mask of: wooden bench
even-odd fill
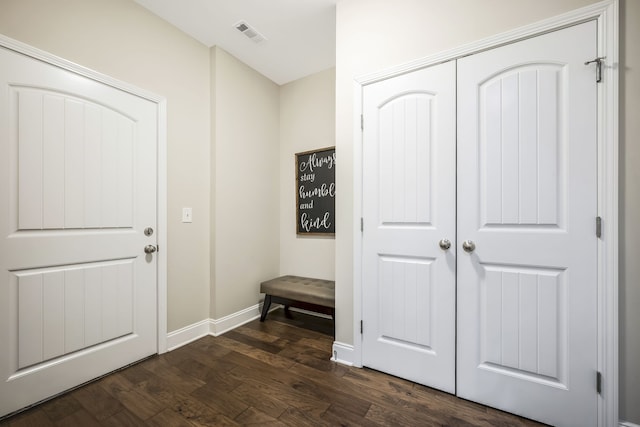
[[[271,303],[283,304],[285,308],[285,312],[289,317],[289,307],[294,306],[328,314],[335,319],[335,282],[333,281],[296,276],[286,275],[260,283],[260,292],[265,294],[265,298],[260,319],[262,323],[266,319]]]

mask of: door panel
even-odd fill
[[[459,396],[555,425],[587,426],[596,424],[597,403],[595,386],[596,356],[597,241],[594,230],[596,211],[596,85],[593,71],[583,63],[596,57],[596,22],[588,22],[580,25],[467,57],[458,61],[458,248],[467,240],[473,241],[477,248],[471,253],[460,251],[457,268],[458,304],[457,390]]]
[[[144,227],[156,228],[156,172],[157,108],[154,103],[58,67],[0,48],[0,200],[3,207],[0,211],[0,341],[6,344],[0,352],[0,416],[11,412],[157,352],[156,259],[143,251],[144,245],[156,243],[156,236],[144,236]]]
[[[11,85],[10,97],[18,104],[17,121],[18,138],[17,161],[19,174],[18,181],[18,230],[110,228],[133,227],[133,179],[134,121],[123,114],[95,103],[55,91]]]
[[[558,126],[558,102],[562,102],[561,85],[563,78],[562,67],[552,64],[536,63],[510,69],[478,85],[479,97],[478,101],[480,158],[480,176],[481,224],[488,227],[531,224],[539,225],[558,226],[563,217],[558,198],[558,190],[564,178],[560,155],[564,148],[557,132],[562,131]]]
[[[440,238],[455,242],[455,64],[450,62],[365,87],[364,93],[363,192],[364,196],[363,269],[364,302],[363,309],[363,365],[451,392],[455,389],[455,249],[443,250],[437,245]]]
[[[20,369],[126,335],[133,333],[133,260],[123,260],[41,269],[32,269],[12,272],[11,283],[17,289],[18,340],[18,368]]]

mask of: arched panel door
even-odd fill
[[[458,63],[458,261],[457,276],[458,290],[457,387],[459,396],[558,426],[595,426],[597,421],[596,371],[597,367],[597,240],[595,233],[597,194],[596,84],[594,68],[583,64],[596,57],[596,25],[594,21],[460,59]]]
[[[449,62],[370,85],[364,88],[363,197],[363,365],[453,393],[455,389],[455,96],[455,62]]]
[[[155,248],[157,234],[144,235],[145,227],[156,229],[157,131],[157,105],[150,101],[36,59],[0,47],[0,212],[0,343],[0,416],[47,398],[157,352],[157,262],[155,254],[145,252]]]

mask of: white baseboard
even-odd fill
[[[210,334],[210,328],[211,319],[206,319],[171,332],[167,334],[167,351],[171,351]]]
[[[206,319],[187,326],[167,334],[167,351],[171,351],[198,339],[208,335],[217,336],[221,335],[231,330],[260,317],[260,304],[255,305],[219,319]]]
[[[206,319],[187,326],[167,334],[167,351],[171,351],[207,335],[218,336],[245,324],[260,317],[261,313],[261,304],[260,303],[219,319]],[[353,363],[353,346],[337,342],[333,343],[333,355],[332,359],[339,363],[351,366]],[[316,316],[330,318],[331,316],[326,315],[292,307],[291,310]],[[275,304],[271,307],[270,312],[281,308],[283,306]]]
[[[640,425],[629,422],[620,422],[619,427],[640,427]]]
[[[332,348],[332,356],[331,360],[338,363],[349,366],[353,366],[354,356],[354,346],[352,345],[334,341]]]
[[[218,336],[224,333],[260,317],[260,303],[219,319],[211,319],[211,327],[210,334],[214,336]]]

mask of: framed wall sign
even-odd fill
[[[335,235],[335,167],[336,163],[335,146],[322,149],[304,152],[295,154],[296,162],[296,216],[297,220],[296,231],[298,235]]]

